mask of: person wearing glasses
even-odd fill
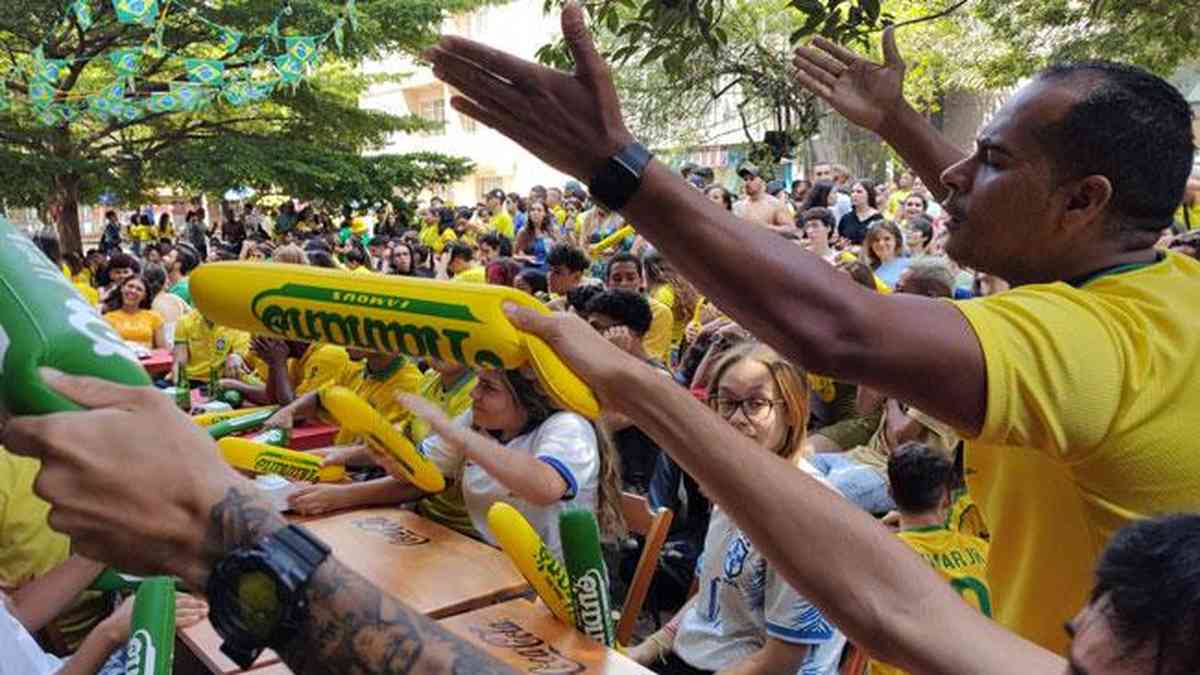
[[[699,567],[699,591],[670,622],[628,653],[632,657],[663,675],[692,675],[711,672],[836,674],[845,638],[819,610],[795,592],[719,505],[713,508]],[[818,476],[803,455],[808,415],[808,389],[804,373],[763,344],[751,342],[736,347],[721,361],[714,374],[709,403],[719,416],[765,451],[789,459],[807,473]]]

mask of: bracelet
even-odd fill
[[[655,659],[660,663],[667,663],[667,657],[671,651],[671,647],[658,633],[654,633],[647,639],[658,647],[658,653]]]

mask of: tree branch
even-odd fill
[[[908,20],[893,24],[891,28],[898,28],[935,20],[948,16],[967,4],[968,0],[959,0],[959,1],[943,10],[933,14]]]

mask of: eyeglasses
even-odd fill
[[[723,419],[730,420],[738,409],[742,411],[744,416],[750,421],[763,421],[769,416],[775,405],[786,403],[782,400],[774,400],[758,398],[750,398],[741,400],[717,397],[709,398],[710,405]]]

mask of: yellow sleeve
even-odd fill
[[[229,337],[231,344],[229,353],[235,353],[244,357],[249,353],[250,347],[251,337],[249,333],[244,331],[231,329]]]
[[[1049,451],[1061,456],[1078,455],[1098,446],[1107,435],[1109,424],[1119,410],[1124,373],[1121,341],[1137,341],[1138,335],[1123,335],[1118,321],[1088,303],[1087,293],[1061,283],[1022,287],[996,296],[955,303],[973,328],[984,354],[987,380],[987,403],[983,430],[976,440],[987,444],[1031,447]]]
[[[643,338],[643,346],[649,356],[656,359],[664,360],[668,357],[671,345],[673,322],[673,318],[670,308],[660,302],[652,300],[650,304],[652,312],[652,321],[650,329]]]
[[[160,314],[152,310],[146,310],[149,312],[148,319],[152,327],[152,331],[156,331],[160,329],[165,322],[165,318]]]
[[[323,388],[338,381],[344,375],[344,371],[350,364],[349,358],[344,348],[331,345],[321,345],[309,358],[304,365],[301,382],[296,387],[294,392],[297,397]]]
[[[514,224],[512,218],[506,211],[493,219],[493,226],[496,231],[512,240],[514,236]]]

